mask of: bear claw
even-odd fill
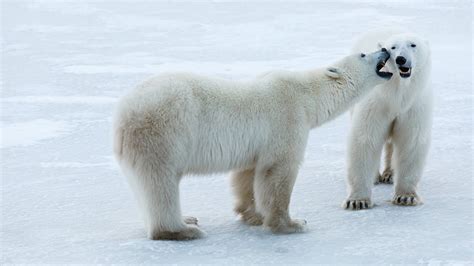
[[[391,184],[393,184],[393,170],[388,168],[387,170],[386,168],[382,174],[378,176],[378,183]]]
[[[369,200],[347,200],[343,202],[343,208],[350,210],[357,210],[368,209],[372,207],[371,201]]]
[[[395,195],[392,201],[393,204],[403,206],[415,206],[421,204],[421,200],[420,199],[417,195],[413,194],[408,194],[406,195]]]
[[[198,225],[198,219],[196,217],[188,216],[183,216],[184,223],[187,224],[191,224]]]

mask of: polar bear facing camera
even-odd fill
[[[197,226],[197,218],[182,217],[179,198],[179,184],[182,176],[189,174],[208,174],[232,170],[237,202],[236,210],[245,222],[256,225],[264,225],[276,233],[291,233],[303,231],[306,221],[290,218],[288,209],[293,186],[303,157],[309,130],[334,118],[352,106],[358,99],[376,86],[390,79],[391,73],[380,71],[389,56],[385,50],[369,54],[357,54],[346,57],[330,67],[303,72],[274,72],[249,82],[241,82],[210,78],[184,73],[160,75],[147,80],[120,101],[114,127],[114,146],[116,157],[128,178],[142,211],[149,238],[179,240],[200,238],[204,234]]]
[[[431,66],[430,49],[427,41],[414,34],[383,30],[366,34],[354,45],[353,52],[370,52],[380,48],[387,49],[391,56],[385,67],[394,74],[391,80],[386,83],[378,85],[379,89],[375,89],[366,97],[354,106],[352,113],[352,125],[349,142],[348,163],[348,178],[349,193],[348,197],[343,203],[343,208],[356,210],[370,208],[373,204],[371,198],[371,190],[375,178],[375,183],[395,183],[395,192],[392,202],[397,205],[410,206],[422,203],[417,191],[417,186],[421,177],[430,144],[432,117],[432,91],[428,84]],[[379,175],[379,168],[382,150],[385,145],[385,164],[383,172]]]

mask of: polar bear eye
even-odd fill
[[[366,56],[364,53],[360,53],[362,54],[360,55],[362,58]]]
[[[416,44],[411,44],[411,47],[416,47]]]
[[[397,48],[394,46],[391,47],[392,51],[393,50]]]

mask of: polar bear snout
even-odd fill
[[[396,59],[397,66],[398,65],[404,65],[406,62],[407,61],[405,57],[401,56],[397,56]]]
[[[390,55],[386,49],[382,48],[381,51],[375,52],[374,51],[373,56],[375,56],[377,60],[376,68],[375,70],[378,76],[379,76],[385,79],[389,79],[392,77],[393,73],[390,72],[385,70],[384,68],[386,63],[390,57]]]
[[[398,66],[399,72],[401,77],[403,78],[407,78],[411,76],[411,60],[408,60],[405,56],[401,55],[400,55],[396,57],[395,61]]]

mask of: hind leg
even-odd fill
[[[393,178],[394,172],[391,164],[393,152],[393,145],[391,141],[390,140],[385,143],[385,164],[383,173],[378,175],[378,178],[377,183],[393,184]]]
[[[237,214],[239,214],[244,222],[250,225],[261,225],[263,222],[263,217],[257,211],[256,213],[253,185],[254,187],[254,181],[255,169],[248,169],[250,170],[237,171],[232,173],[232,184],[237,201],[234,210]]]
[[[202,237],[204,234],[199,228],[193,225],[198,222],[190,217],[182,217],[181,213],[179,197],[179,182],[180,178],[176,175],[168,173],[167,174],[157,169],[164,169],[161,166],[154,168],[137,170],[131,177],[135,193],[139,200],[147,229],[148,238],[155,240],[188,240]],[[155,171],[150,171],[152,169]]]

